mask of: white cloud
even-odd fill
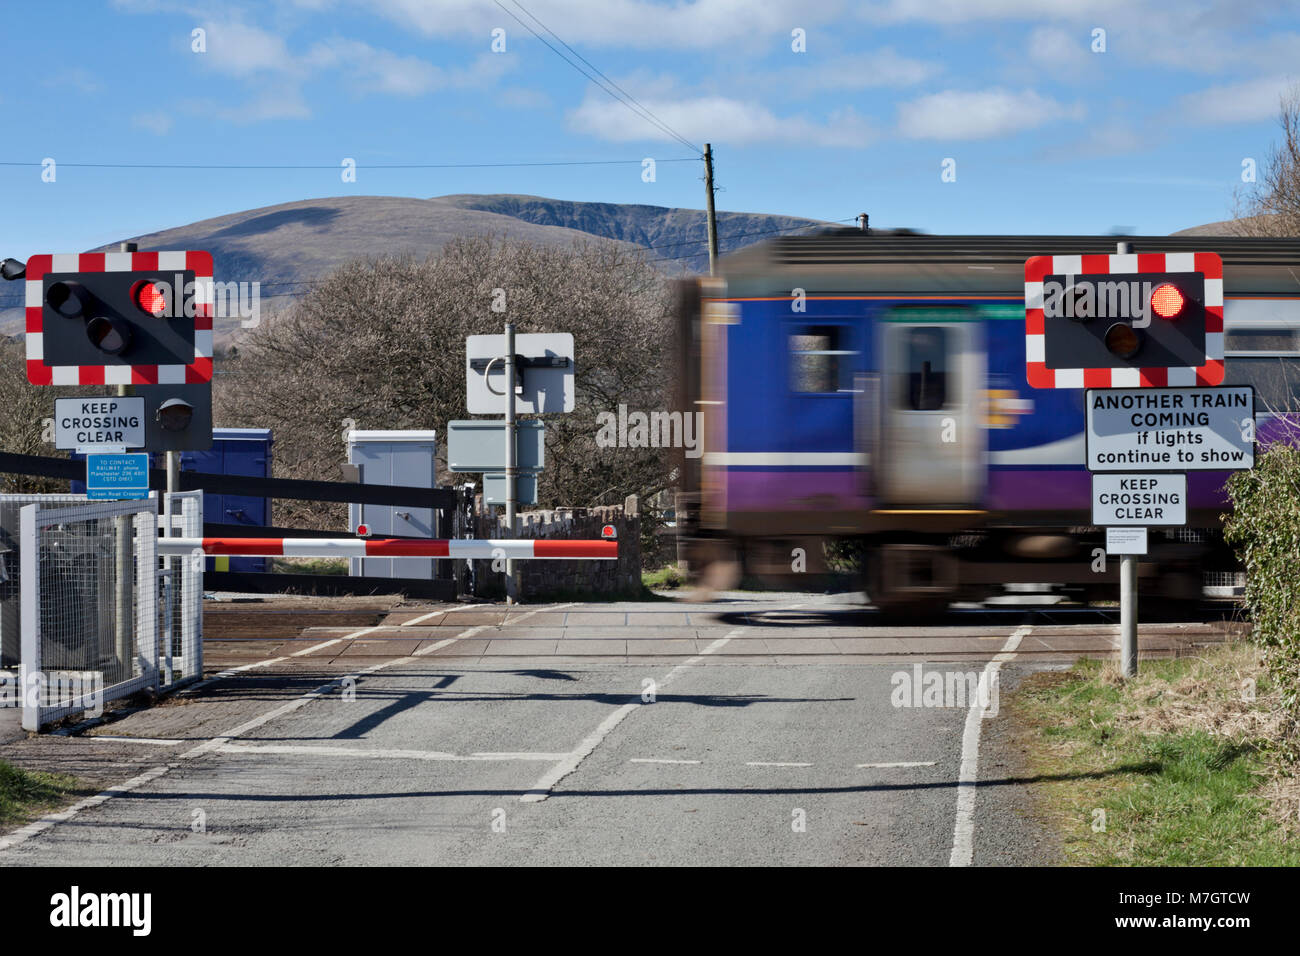
[[[173,124],[172,116],[163,111],[159,110],[136,114],[131,117],[131,125],[136,128],[144,129],[160,136],[164,135],[169,132]]]
[[[1011,134],[1063,119],[1078,119],[1082,117],[1082,107],[1065,105],[1028,89],[1017,93],[996,89],[982,91],[965,91],[949,90],[921,97],[899,106],[898,132],[904,138],[947,140],[967,140],[991,138]]]
[[[498,97],[498,102],[503,106],[516,109],[532,110],[548,108],[552,105],[552,99],[544,92],[535,88],[515,86],[502,90]]]
[[[741,85],[750,88],[758,84],[792,95],[800,96],[827,91],[841,91],[914,85],[933,78],[944,69],[940,63],[902,56],[888,46],[874,51],[866,51],[850,56],[795,58],[802,61],[799,65],[763,73],[747,79],[741,78]]]
[[[406,96],[423,94],[444,84],[441,71],[428,62],[417,57],[400,56],[389,51],[374,48],[362,42],[336,38],[314,45],[302,60],[303,66],[313,69],[340,68],[359,82],[363,89]]]
[[[203,64],[232,75],[244,77],[261,72],[290,72],[295,70],[296,64],[285,43],[283,37],[236,20],[220,22],[208,20],[199,25],[206,31],[206,53],[194,54]]]
[[[711,49],[730,46],[768,44],[777,39],[788,45],[794,27],[806,29],[809,52],[815,50],[819,40],[816,26],[834,22],[849,5],[842,0],[823,0],[815,4],[800,0],[697,0],[687,3],[660,4],[636,0],[529,0],[527,9],[568,43],[627,48]],[[507,32],[507,51],[522,38],[533,39],[526,28],[490,0],[440,0],[435,4],[424,0],[354,0],[360,4],[396,22],[430,36],[463,35],[480,37],[484,50],[489,47],[491,30],[500,26]],[[506,1],[505,6],[540,33],[546,35],[537,23]]]
[[[1019,19],[1036,21],[1046,19],[1094,19],[1112,10],[1121,10],[1135,6],[1133,0],[1003,0],[879,0],[859,5],[859,13],[868,19],[886,22],[919,21],[947,24],[993,19]]]
[[[1279,115],[1281,94],[1293,82],[1285,77],[1267,77],[1238,83],[1211,87],[1182,97],[1177,105],[1180,117],[1199,123],[1221,124],[1243,122],[1256,122],[1274,119]]]
[[[263,92],[241,106],[219,108],[216,114],[221,118],[235,123],[244,124],[275,120],[307,118],[311,115],[311,111],[296,88],[291,85]]]
[[[870,144],[875,137],[868,123],[850,109],[833,112],[823,124],[801,116],[781,117],[757,103],[720,96],[703,96],[694,98],[651,100],[639,99],[640,103],[667,125],[689,140],[699,143],[706,141],[739,144],[765,142],[840,147],[862,147]],[[620,103],[595,91],[589,91],[582,104],[568,115],[568,124],[572,129],[608,140],[621,142],[654,140],[675,141]]]

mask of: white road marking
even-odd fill
[[[113,735],[87,735],[80,738],[85,740],[124,743],[134,743],[165,746],[176,746],[189,741],[182,739],[172,739],[137,737]]]
[[[574,750],[539,779],[530,790],[521,796],[521,802],[538,802],[546,800],[556,784],[575,770],[631,712],[645,705],[638,699],[621,706],[605,718],[595,730],[581,741]],[[734,638],[746,630],[748,626],[742,626],[713,641],[698,654],[675,666],[657,685],[657,689],[662,689],[683,672],[718,651]],[[789,610],[804,605],[791,605]]]
[[[399,657],[384,661],[349,675],[344,675],[322,686],[202,743],[181,754],[169,763],[157,766],[116,786],[84,799],[65,810],[44,816],[0,839],[0,852],[23,843],[32,837],[74,817],[82,811],[99,805],[116,796],[133,791],[181,765],[182,761],[223,749],[230,744],[232,739],[300,708],[310,702],[331,693],[347,677],[359,677],[374,673],[416,656],[421,656],[457,640],[469,638],[486,629],[487,625],[471,627],[453,637],[420,650],[414,655]],[[215,677],[203,683],[211,683]]]
[[[404,627],[412,626],[439,614],[448,614],[449,612],[439,610],[425,614],[413,619],[401,623],[399,626]]]
[[[631,758],[628,762],[635,763],[658,764],[674,764],[697,765],[702,762],[698,760],[676,759],[642,758]]]
[[[286,655],[238,666],[224,670],[186,688],[188,694],[219,680],[226,679],[249,670],[262,668],[294,658],[304,656],[346,640],[350,640],[379,629],[378,625],[361,629],[341,637],[327,640]]]
[[[899,762],[877,763],[867,763],[855,765],[858,769],[869,768],[904,768],[936,766],[936,761],[919,761],[915,762]]]
[[[400,749],[338,747],[327,746],[282,744],[246,744],[231,742],[218,747],[221,753],[244,754],[271,753],[275,754],[356,758],[435,761],[553,761],[567,755],[560,753],[533,753],[525,752],[503,753],[479,753],[464,755],[447,752]]]
[[[744,765],[754,767],[775,767],[779,768],[800,767],[811,767],[813,763],[791,762],[765,762],[755,761],[753,762],[748,762]]]
[[[962,738],[962,751],[957,794],[957,804],[950,866],[968,866],[972,864],[974,849],[974,816],[978,767],[979,743],[983,717],[980,695],[976,694],[968,711]],[[1011,634],[999,653],[986,664],[981,679],[983,686],[992,687],[1002,663],[1013,659],[1021,642],[1032,630],[1032,626],[1023,625]]]

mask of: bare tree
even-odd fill
[[[27,379],[25,345],[21,339],[0,342],[0,450],[18,454],[66,457],[66,453],[55,451],[52,445],[46,443],[46,421],[52,419],[56,389],[30,384]],[[65,493],[69,490],[66,480],[0,473],[0,491],[7,493]]]
[[[1281,97],[1279,122],[1282,130],[1282,141],[1272,146],[1268,155],[1258,169],[1256,181],[1238,189],[1232,225],[1236,234],[1246,236],[1300,236],[1300,82],[1289,88]]]
[[[361,259],[340,267],[278,320],[256,330],[241,343],[214,393],[221,423],[273,428],[275,474],[287,477],[337,478],[344,455],[344,429],[437,429],[444,464],[446,422],[465,417],[464,338],[470,334],[499,333],[507,316],[521,333],[572,331],[576,350],[576,411],[546,416],[547,461],[538,492],[543,506],[615,503],[628,494],[655,491],[667,484],[668,459],[661,449],[598,448],[597,415],[625,404],[631,409],[664,409],[668,391],[669,298],[665,280],[640,254],[614,243],[596,241],[560,248],[478,236],[454,240],[424,263],[402,258]],[[338,527],[343,519],[343,508],[277,501],[276,523]]]

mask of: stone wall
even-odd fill
[[[514,563],[517,596],[522,600],[591,595],[628,596],[639,594],[641,586],[640,517],[637,497],[631,495],[623,505],[601,507],[520,512],[516,517],[518,532],[510,534],[503,516],[479,515],[477,538],[600,539],[603,526],[612,525],[616,530],[620,553],[617,561],[591,560],[521,560]],[[499,597],[504,594],[505,576],[501,571],[493,571],[489,560],[475,561],[476,596]]]

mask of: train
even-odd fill
[[[1047,583],[1086,602],[1116,597],[1118,561],[1104,561],[1104,530],[1091,525],[1090,475],[1085,467],[1084,389],[1033,389],[1026,380],[1025,263],[1031,256],[1116,253],[1114,236],[935,236],[906,232],[830,229],[816,234],[773,238],[721,258],[714,276],[679,281],[676,290],[677,408],[697,412],[703,427],[702,454],[677,457],[679,553],[694,576],[705,582],[734,582],[745,574],[781,587],[822,568],[828,542],[858,555],[866,596],[883,612],[905,616],[958,601],[981,601],[1015,584]],[[1217,252],[1223,263],[1225,384],[1254,386],[1260,448],[1291,433],[1300,411],[1300,239],[1160,236],[1123,238],[1132,252]],[[1138,567],[1144,595],[1175,601],[1200,600],[1207,573],[1231,573],[1239,567],[1222,537],[1229,471],[1189,472],[1186,526],[1152,530],[1149,551]]]

